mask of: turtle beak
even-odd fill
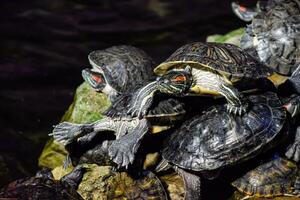
[[[105,87],[106,83],[103,75],[101,74],[103,73],[96,72],[88,68],[83,70],[82,71],[82,76],[85,81],[94,89],[99,92],[101,92],[104,87]]]

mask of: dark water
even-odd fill
[[[82,82],[81,71],[84,67],[88,66],[87,55],[90,51],[120,44],[129,44],[142,48],[159,62],[163,61],[177,48],[186,43],[194,41],[205,41],[206,36],[212,34],[222,34],[245,25],[231,13],[230,1],[206,0],[179,0],[175,1],[167,0],[75,0],[71,1],[63,0],[19,0],[11,1],[7,0],[0,3],[0,122],[0,157],[7,168],[13,171],[8,175],[7,181],[34,172],[37,167],[37,158],[45,142],[48,138],[47,135],[58,121],[71,102],[76,87]],[[241,2],[253,4],[251,0]]]

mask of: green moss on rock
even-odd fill
[[[244,28],[241,28],[234,30],[226,34],[222,35],[217,34],[215,35],[211,35],[207,37],[206,41],[209,42],[227,43],[236,44],[234,45],[240,46],[240,41],[241,37],[244,33]]]
[[[89,123],[93,122],[102,118],[102,113],[110,106],[110,102],[105,94],[95,92],[88,84],[84,82],[77,88],[74,99],[73,103],[69,107],[63,117],[61,121],[66,121],[74,123]],[[67,153],[62,145],[56,142],[52,139],[50,139],[45,146],[39,158],[39,167],[47,167],[53,169],[58,166],[62,165],[62,164],[65,159]]]

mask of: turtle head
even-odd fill
[[[292,97],[288,99],[290,100],[284,104],[283,107],[290,113],[292,118],[297,117],[295,116],[299,116],[300,112],[300,96],[298,95],[292,95]]]
[[[158,86],[159,90],[163,93],[178,95],[180,96],[181,95],[185,93],[189,90],[192,83],[192,77],[191,70],[190,66],[188,66],[184,69],[174,69],[169,71],[164,75],[162,77],[158,78]]]
[[[86,69],[82,70],[82,76],[85,81],[95,90],[99,92],[103,92],[103,90],[107,84],[104,75],[102,73],[93,69]]]

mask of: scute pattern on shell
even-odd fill
[[[179,61],[183,63],[190,61],[206,65],[215,70],[223,73],[237,77],[258,78],[266,77],[271,74],[272,70],[271,70],[255,59],[250,55],[237,46],[231,44],[221,43],[206,43],[197,42],[188,44],[181,47],[177,50],[163,63],[154,70],[156,71],[162,66],[167,65],[170,63]],[[176,67],[176,64],[173,65]]]
[[[261,151],[270,148],[276,137],[280,132],[284,125],[286,117],[286,112],[281,106],[281,102],[275,93],[268,92],[261,95],[254,95],[247,97],[252,105],[248,113],[242,116],[234,116],[226,112],[225,106],[214,106],[206,112],[201,115],[186,121],[180,128],[170,135],[165,144],[161,155],[168,161],[176,165],[185,169],[189,169],[195,171],[212,170],[217,169],[246,160],[254,156]]]
[[[277,72],[284,75],[291,75],[292,73],[300,63],[300,0],[289,0],[279,1],[269,0],[266,10],[258,13],[253,19],[251,24],[247,27],[246,32],[241,39],[241,48],[248,50],[254,57],[258,56],[261,61],[272,68]],[[253,41],[255,37],[256,42]]]
[[[280,157],[271,161],[259,166],[253,170],[247,173],[242,177],[233,182],[232,185],[237,188],[240,192],[245,193],[248,195],[260,197],[270,197],[279,196],[287,193],[292,194],[295,181],[298,176],[299,170],[296,164],[286,159]]]
[[[0,198],[13,198],[22,200],[33,199],[61,200],[69,199],[72,200],[83,200],[83,198],[77,193],[75,189],[73,189],[69,186],[60,181],[51,178],[41,177],[31,177],[27,178],[21,179],[15,181],[11,183],[6,187],[0,190]]]
[[[103,70],[105,77],[111,86],[119,92],[127,91],[138,84],[150,79],[153,77],[153,68],[155,64],[152,58],[149,56],[142,50],[132,46],[120,45],[122,46],[114,46],[103,50],[99,50],[92,52],[89,56],[89,60],[91,60]]]
[[[107,187],[108,194],[107,195],[108,199],[139,199],[166,200],[168,199],[166,193],[162,184],[155,174],[151,172],[147,172],[144,176],[134,179],[124,172],[119,172],[121,173],[117,173],[108,180],[109,183]]]

